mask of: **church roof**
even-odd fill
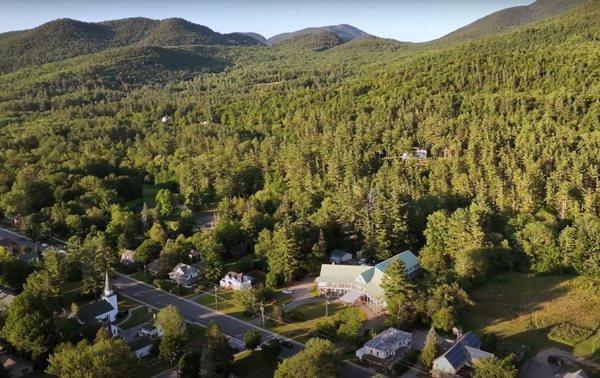
[[[98,301],[87,303],[79,307],[77,318],[84,323],[92,320],[97,318],[98,316],[109,313],[109,312],[114,310],[113,306],[109,302],[104,299]]]

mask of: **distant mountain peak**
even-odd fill
[[[349,24],[339,24],[337,25],[333,25],[317,27],[310,27],[291,32],[278,34],[266,40],[267,45],[274,45],[297,36],[304,35],[314,35],[325,32],[333,33],[339,37],[345,42],[346,42],[358,39],[371,37],[373,36]]]

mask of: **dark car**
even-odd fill
[[[289,349],[291,349],[293,347],[293,343],[292,345],[291,341],[287,340],[282,340],[284,341],[280,341],[280,344],[285,347]]]
[[[554,356],[551,355],[550,357],[549,355],[547,359],[548,363],[553,364],[557,364],[558,362],[558,358]]]

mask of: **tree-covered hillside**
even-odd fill
[[[59,19],[29,30],[0,34],[0,73],[13,71],[22,68],[70,58],[111,48],[136,45],[149,46],[175,46],[204,44],[205,45],[255,45],[260,43],[254,38],[241,34],[221,34],[213,31],[207,27],[195,24],[182,19],[172,18],[159,21],[143,18],[131,18],[100,23],[89,23],[68,19]]]
[[[36,240],[47,240],[50,235],[69,239],[66,258],[47,252],[43,263],[32,267],[0,247],[0,282],[21,293],[9,307],[0,336],[42,364],[54,350],[50,372],[66,348],[59,343],[80,341],[82,334],[62,326],[65,304],[58,301],[65,275],[81,283],[83,291],[91,296],[102,290],[103,278],[123,250],[132,250],[137,264],[144,266],[155,260],[163,277],[178,263],[196,257],[202,262],[202,287],[212,287],[222,276],[226,260],[244,271],[265,271],[265,294],[307,273],[317,273],[332,249],[361,250],[369,263],[377,263],[408,248],[417,253],[422,272],[409,281],[401,263],[391,263],[383,284],[389,324],[404,329],[430,326],[447,332],[460,323],[474,288],[499,271],[577,274],[581,292],[598,293],[600,281],[600,0],[592,0],[567,12],[505,33],[454,44],[411,44],[371,38],[345,42],[332,32],[295,37],[269,48],[261,44],[213,43],[197,36],[210,32],[176,19],[160,26],[150,19],[74,26],[75,43],[43,65],[43,57],[54,38],[48,34],[27,50],[13,51],[14,63],[0,77],[0,216]],[[21,32],[4,35],[0,40],[25,48]],[[596,318],[590,315],[583,331],[591,336]],[[553,332],[569,332],[576,325],[557,324]],[[174,43],[172,29],[186,46],[151,46]],[[542,303],[527,304],[527,317],[531,323],[531,309]],[[337,326],[318,323],[315,330]]]

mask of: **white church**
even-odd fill
[[[116,319],[118,311],[118,303],[117,296],[110,287],[109,274],[107,269],[105,276],[105,286],[101,299],[93,302],[87,303],[81,306],[80,307],[76,317],[79,322],[83,324],[93,321],[96,321],[109,330],[113,337],[118,335],[118,328],[113,324]]]

